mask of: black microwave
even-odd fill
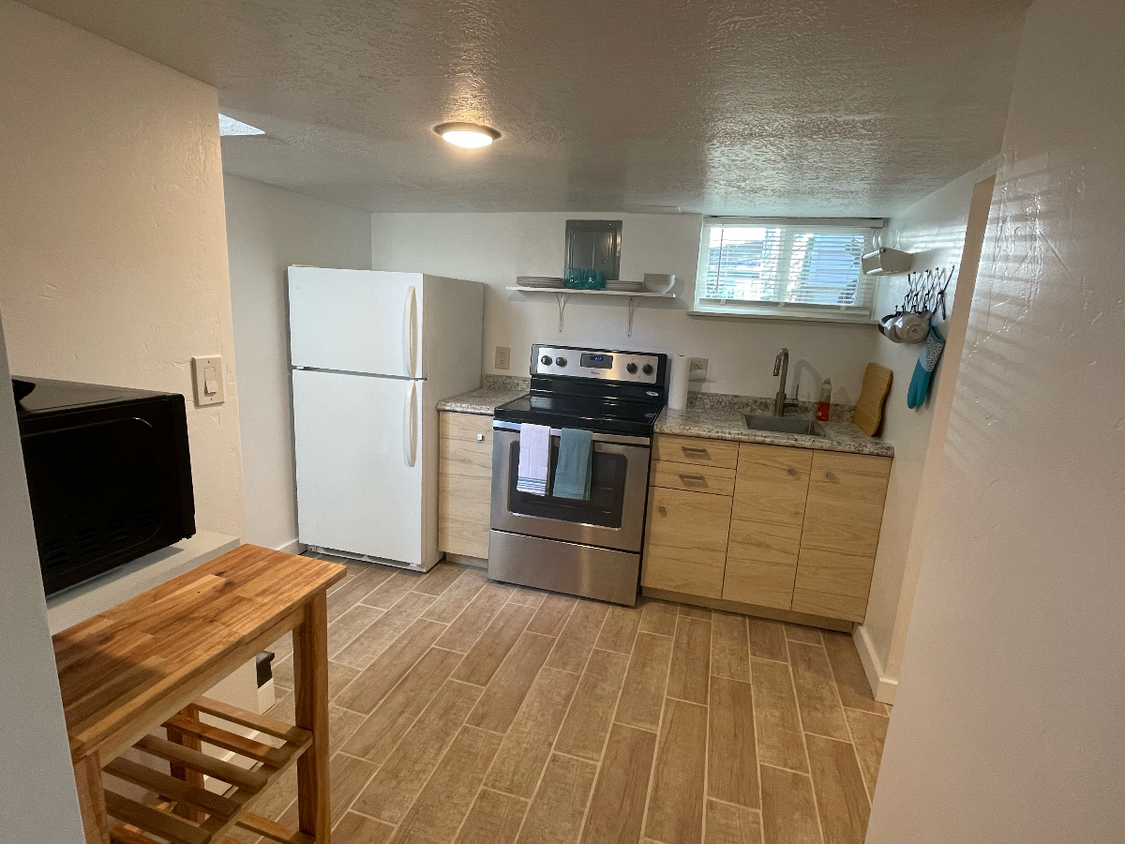
[[[185,405],[183,395],[37,378],[14,377],[13,384],[27,480],[45,592],[50,595],[195,534],[195,515]]]

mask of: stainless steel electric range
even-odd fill
[[[538,345],[532,347],[530,393],[495,410],[490,544],[488,572],[491,579],[629,605],[636,603],[645,520],[647,487],[654,422],[665,404],[668,376],[668,356],[661,354]],[[527,493],[517,489],[521,423],[541,424],[551,428],[547,491],[551,490],[562,428],[577,428],[593,433],[592,473],[589,498],[582,500]]]

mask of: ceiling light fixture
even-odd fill
[[[461,148],[474,149],[488,146],[501,137],[501,133],[490,127],[477,124],[461,122],[442,123],[434,127],[434,131],[446,141]]]
[[[265,135],[264,130],[258,128],[228,116],[221,113],[219,115],[219,132],[220,136],[242,136]]]

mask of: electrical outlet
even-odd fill
[[[495,369],[502,371],[507,371],[510,367],[510,359],[511,351],[510,347],[500,346],[495,347],[495,358],[494,363]]]
[[[708,372],[708,359],[700,358],[690,358],[689,362],[688,377],[688,381],[706,381]]]

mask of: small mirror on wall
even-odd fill
[[[597,269],[602,271],[606,279],[619,279],[622,221],[618,220],[568,220],[566,224],[565,259],[567,269]]]

